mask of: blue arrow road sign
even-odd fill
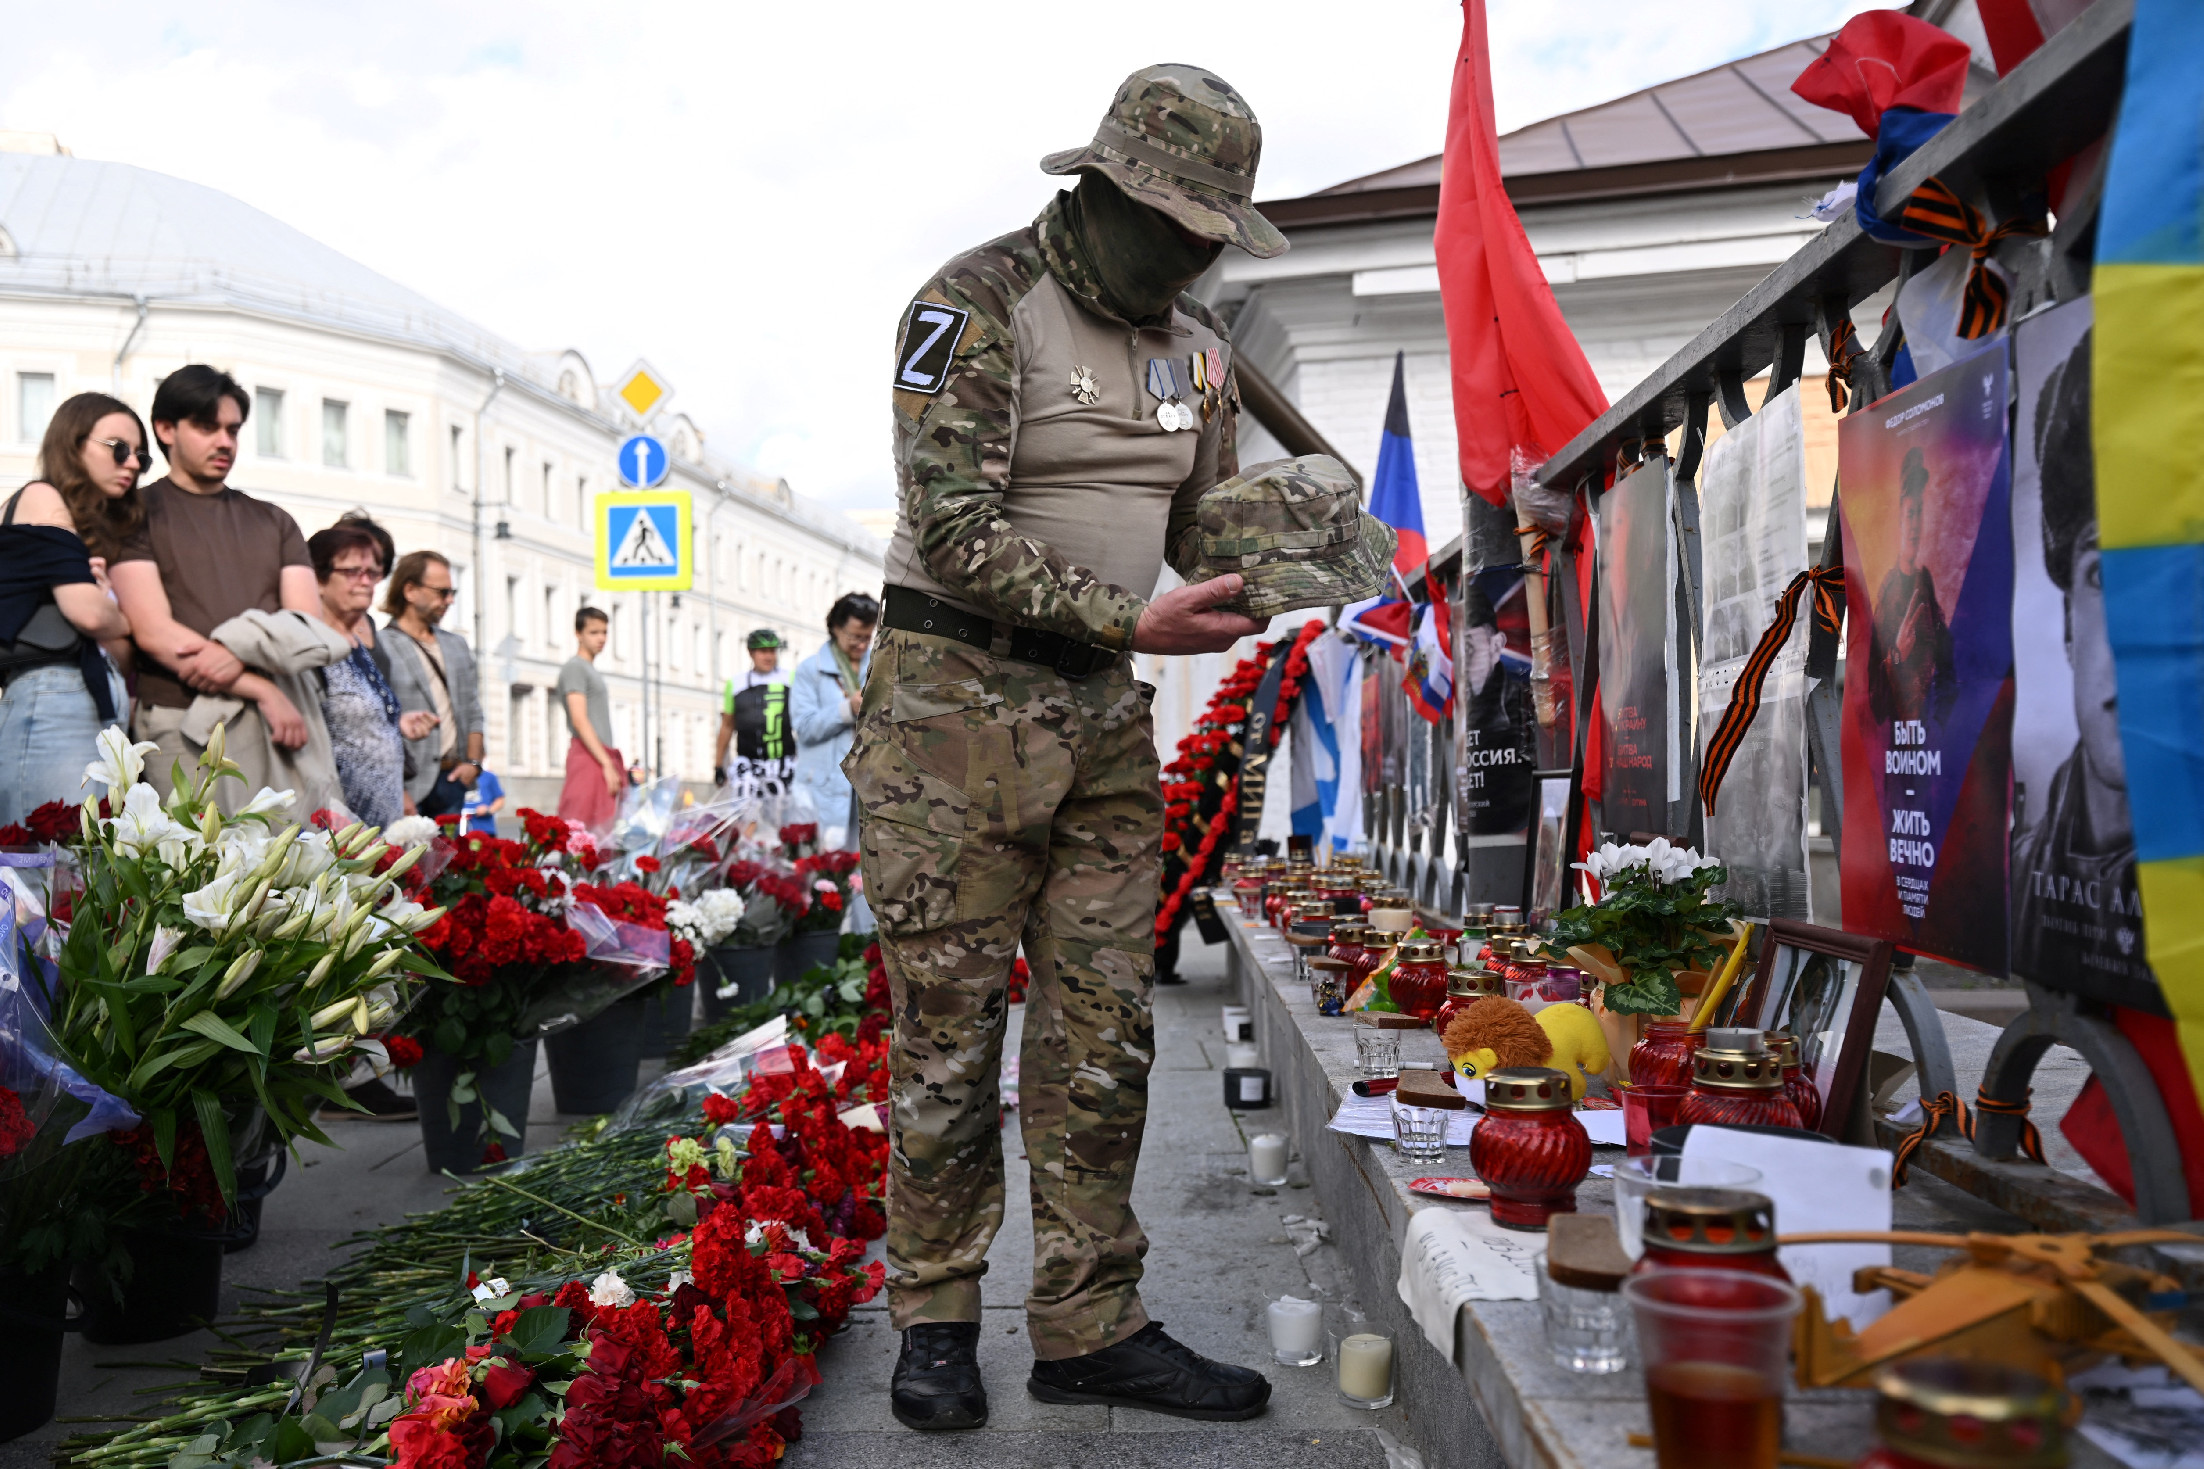
[[[650,435],[636,435],[628,438],[619,447],[617,459],[618,474],[623,484],[633,488],[654,488],[665,480],[670,468],[668,453],[662,441]]]

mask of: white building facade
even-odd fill
[[[842,514],[800,501],[787,486],[713,456],[690,418],[661,410],[650,427],[670,446],[670,486],[689,490],[694,508],[696,579],[689,593],[603,593],[594,589],[594,497],[619,488],[613,454],[633,424],[596,368],[577,351],[526,352],[226,195],[134,166],[0,151],[0,493],[30,478],[47,415],[77,391],[110,391],[145,414],[161,377],[191,361],[228,370],[254,398],[232,484],[286,507],[308,535],[350,510],[364,510],[390,531],[400,552],[432,548],[451,560],[459,593],[445,624],[477,645],[490,761],[518,806],[554,802],[569,735],[550,687],[573,648],[572,617],[586,603],[610,613],[613,637],[599,666],[612,686],[614,739],[629,759],[696,781],[708,780],[723,680],[750,667],[743,642],[755,627],[779,631],[789,664],[823,642],[826,610],[841,593],[880,588],[882,544]],[[649,740],[644,729],[645,621],[657,680]]]

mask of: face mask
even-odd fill
[[[1131,322],[1162,315],[1185,288],[1199,278],[1222,253],[1223,242],[1189,243],[1162,213],[1131,198],[1102,176],[1083,172],[1071,202],[1076,228],[1098,278],[1104,303]]]

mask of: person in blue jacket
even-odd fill
[[[851,748],[861,688],[880,611],[879,603],[869,595],[854,591],[839,598],[828,611],[828,641],[798,666],[791,681],[789,697],[790,718],[797,744],[795,788],[809,800],[824,841],[831,841],[837,829],[842,835],[836,845],[854,849],[856,842],[852,789],[842,770],[842,760]]]

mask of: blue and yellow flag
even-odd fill
[[[2191,1076],[2204,1094],[2204,129],[2204,7],[2193,0],[2136,0],[2126,86],[2114,137],[2098,233],[2093,289],[2096,319],[2092,416],[2105,605],[2118,679],[2119,715],[2134,825],[2148,956],[2175,1020]]]

